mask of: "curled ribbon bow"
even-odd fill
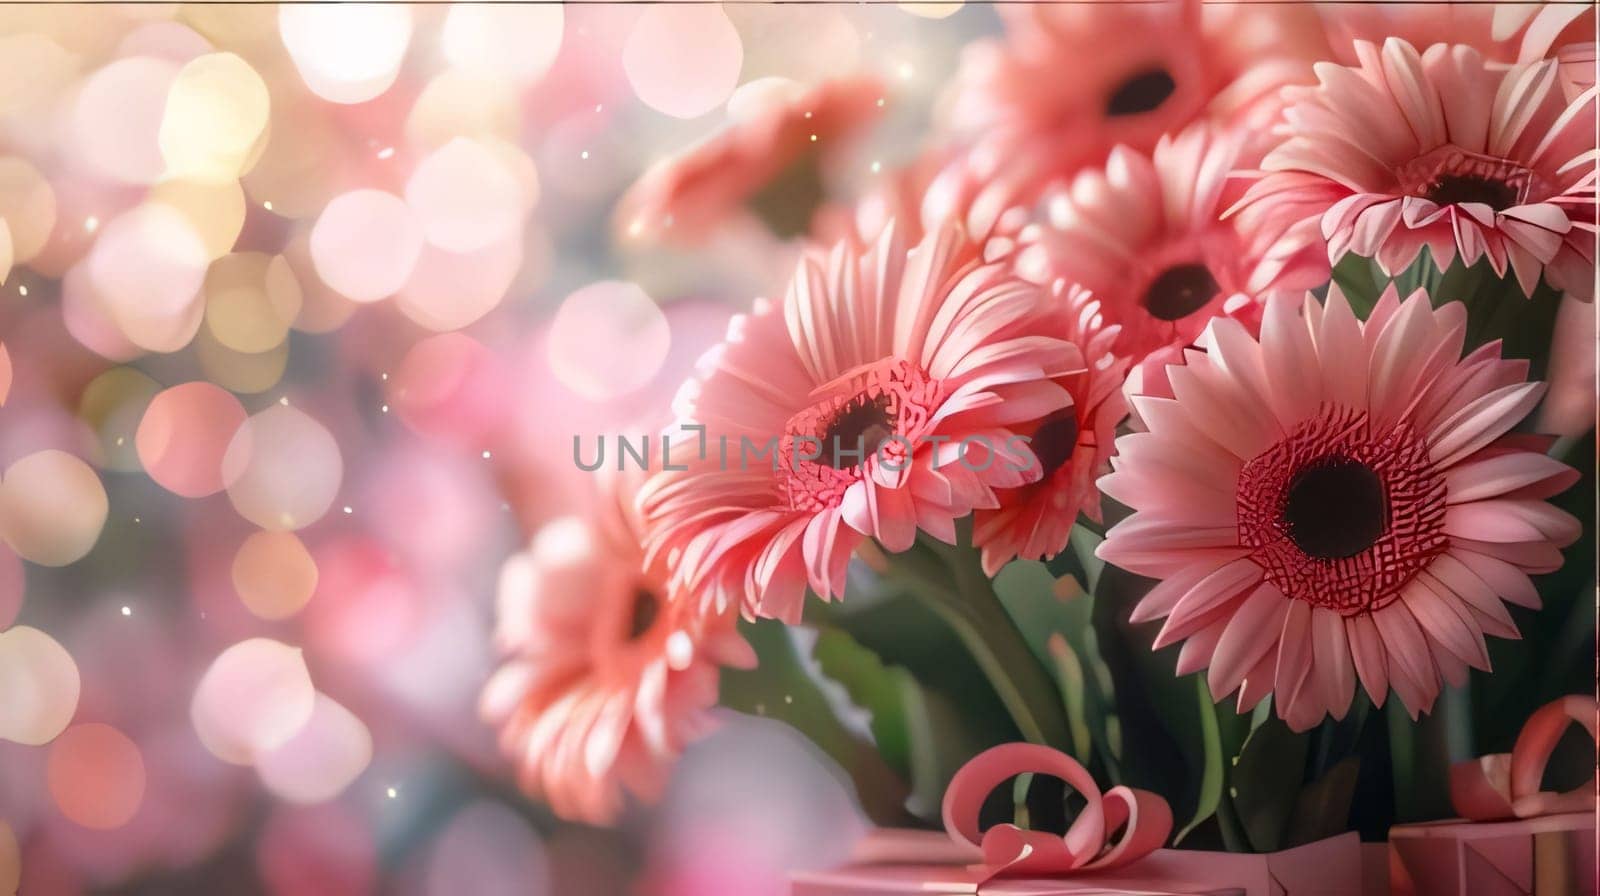
[[[1528,718],[1509,754],[1494,754],[1452,764],[1449,781],[1451,801],[1457,812],[1468,820],[1485,821],[1542,816],[1568,812],[1593,811],[1596,805],[1595,778],[1567,793],[1555,793],[1539,789],[1546,766],[1560,737],[1570,722],[1578,722],[1598,743],[1597,725],[1600,703],[1587,695],[1574,695],[1557,699],[1541,708]]]
[[[1012,743],[994,747],[973,758],[957,772],[946,791],[941,812],[947,833],[956,843],[982,851],[984,869],[992,876],[1061,875],[1069,872],[1113,869],[1126,865],[1161,847],[1172,829],[1172,812],[1164,799],[1153,793],[1117,785],[1102,794],[1087,770],[1071,757],[1050,748],[1032,744]],[[979,812],[992,790],[1024,772],[1058,777],[1088,801],[1064,835],[1023,829],[1011,824],[1002,824],[980,831]],[[1120,827],[1121,837],[1112,840]]]

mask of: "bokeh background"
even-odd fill
[[[0,522],[0,891],[27,894],[598,894],[784,894],[787,871],[836,863],[864,824],[848,790],[802,738],[778,722],[728,713],[719,732],[689,750],[659,806],[633,809],[614,830],[565,824],[518,794],[475,707],[491,663],[492,598],[501,563],[572,500],[571,434],[640,432],[735,309],[779,287],[796,246],[758,228],[729,228],[693,251],[647,246],[614,225],[617,197],[651,164],[722,128],[745,87],[865,75],[883,84],[881,119],[829,151],[825,191],[846,201],[918,154],[962,43],[998,27],[991,8],[942,5],[200,5],[0,6]]]

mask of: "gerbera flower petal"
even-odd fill
[[[1176,399],[1133,397],[1148,430],[1119,438],[1114,471],[1101,486],[1135,511],[1109,531],[1098,553],[1106,561],[1162,580],[1129,615],[1137,622],[1164,618],[1155,647],[1182,642],[1185,669],[1210,653],[1207,684],[1218,699],[1237,688],[1241,706],[1254,705],[1271,689],[1278,714],[1297,731],[1347,711],[1357,681],[1379,705],[1391,688],[1412,715],[1429,710],[1443,683],[1463,680],[1469,668],[1488,669],[1485,636],[1517,637],[1504,602],[1538,606],[1529,576],[1560,566],[1560,549],[1582,535],[1578,520],[1544,500],[1576,481],[1576,473],[1543,453],[1549,441],[1510,432],[1538,401],[1539,384],[1522,383],[1527,365],[1499,359],[1497,344],[1461,356],[1465,318],[1459,306],[1435,307],[1422,290],[1402,301],[1391,287],[1361,323],[1336,288],[1322,305],[1308,297],[1296,315],[1273,309],[1263,320],[1261,343],[1220,322],[1210,352],[1191,352],[1168,374]],[[1226,488],[1180,486],[1198,472]],[[1291,391],[1274,386],[1288,376],[1302,384]]]
[[[807,252],[780,304],[759,307],[742,322],[737,338],[709,357],[679,406],[687,424],[705,426],[708,443],[745,439],[771,447],[765,461],[751,465],[747,456],[692,457],[656,473],[641,495],[652,554],[670,558],[675,581],[708,595],[734,595],[745,614],[798,621],[803,601],[797,573],[824,600],[843,596],[848,559],[863,537],[875,538],[891,552],[909,548],[918,530],[953,540],[955,519],[996,504],[995,489],[1016,487],[1041,477],[1034,453],[1012,449],[1013,423],[1069,407],[1075,396],[1051,378],[1083,373],[1079,346],[1046,326],[1051,307],[1044,290],[997,263],[984,263],[976,246],[954,225],[932,230],[910,249],[892,224],[865,250],[848,238],[826,252]],[[764,408],[760,419],[738,419],[742,409]]]
[[[1589,238],[1575,236],[1596,219],[1596,186],[1571,164],[1592,148],[1596,95],[1588,91],[1569,98],[1561,87],[1557,61],[1543,59],[1513,64],[1493,63],[1469,45],[1434,44],[1422,52],[1403,40],[1391,38],[1380,48],[1358,40],[1355,65],[1318,64],[1318,86],[1285,91],[1284,142],[1262,159],[1261,173],[1230,212],[1251,226],[1285,234],[1309,218],[1319,219],[1331,263],[1349,251],[1374,259],[1391,275],[1411,265],[1425,245],[1441,270],[1458,255],[1469,265],[1485,257],[1498,276],[1514,268],[1519,285],[1531,296],[1536,265],[1552,286],[1592,299],[1592,273],[1580,277],[1573,258],[1590,260]]]

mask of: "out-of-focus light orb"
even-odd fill
[[[284,92],[274,96],[267,147],[260,158],[242,181],[254,204],[270,203],[274,215],[296,219],[314,216],[349,174],[342,138],[325,103],[299,92]]]
[[[444,23],[441,38],[442,50],[447,61],[457,68],[528,85],[542,77],[554,61],[561,46],[564,18],[560,4],[531,5],[456,3],[451,6]]]
[[[8,629],[18,616],[24,600],[26,587],[26,576],[21,562],[15,553],[5,546],[0,545],[0,631]]]
[[[519,94],[513,85],[503,80],[456,69],[448,69],[434,77],[417,97],[407,118],[405,132],[407,140],[416,147],[423,149],[439,147],[458,137],[491,138],[516,141],[520,125]]]
[[[407,283],[396,296],[395,302],[400,311],[418,325],[436,332],[445,332],[462,328],[478,320],[499,305],[516,279],[523,262],[522,231],[519,225],[504,239],[469,253],[454,253],[431,245],[425,246]]]
[[[154,397],[147,407],[137,430],[136,445],[141,464],[153,480],[173,493],[190,498],[204,497],[223,490],[222,459],[232,439],[248,414],[233,394],[209,382],[194,381],[169,388]]]
[[[903,2],[897,5],[904,11],[923,18],[936,19],[946,18],[961,9],[964,3],[959,0],[953,2]]]
[[[135,57],[142,56],[166,59],[181,65],[212,50],[212,45],[205,37],[186,25],[173,21],[162,21],[158,20],[138,27],[128,32],[117,45],[115,55],[119,57]]]
[[[87,262],[81,262],[69,268],[62,280],[60,308],[65,328],[76,341],[103,357],[113,361],[127,361],[139,356],[143,351],[126,338],[117,325],[92,279]]]
[[[143,799],[146,785],[146,770],[141,752],[136,744],[118,729],[103,723],[87,723],[71,726],[50,745],[47,765],[47,785],[57,807],[71,821],[90,829],[111,830],[123,826],[135,815]]]
[[[373,747],[371,735],[366,725],[346,708],[319,692],[309,721],[291,738],[283,744],[257,757],[256,767],[267,789],[280,798],[297,803],[320,803],[338,796],[366,769],[372,759]]]
[[[540,184],[538,172],[534,162],[520,147],[508,141],[493,137],[485,137],[478,140],[479,144],[496,156],[502,167],[514,177],[520,187],[520,201],[523,211],[529,211],[537,205],[540,194]]]
[[[230,646],[212,662],[197,686],[190,708],[190,719],[203,745],[217,758],[238,765],[250,765],[259,756],[288,742],[311,718],[316,696],[301,650],[268,638],[254,638]]]
[[[256,394],[269,390],[279,384],[287,368],[290,343],[286,340],[263,352],[255,353],[240,352],[222,344],[209,331],[202,329],[192,344],[204,377],[231,391],[242,394]]]
[[[56,449],[47,449],[26,456],[16,461],[6,470],[0,486],[0,518],[3,522],[5,539],[18,554],[29,561],[46,566],[64,566],[82,558],[93,548],[105,523],[109,505],[103,485],[89,465],[75,456]]]
[[[0,820],[0,896],[16,896],[21,882],[21,852],[16,836],[10,827],[4,820]]]
[[[0,36],[0,117],[24,113],[51,99],[72,77],[79,63],[75,56],[45,35],[33,32],[22,32]]]
[[[17,626],[0,633],[0,692],[7,696],[0,704],[0,738],[36,747],[48,743],[63,731],[76,711],[80,690],[79,670],[69,653],[55,640],[43,632],[29,626]]]
[[[331,332],[344,324],[360,306],[336,291],[322,280],[316,269],[310,248],[311,227],[301,226],[289,242],[282,254],[300,286],[302,299],[302,306],[293,323],[293,328],[301,332],[318,333]]]
[[[207,258],[214,261],[230,252],[242,231],[247,212],[244,191],[236,181],[223,180],[209,181],[183,179],[161,181],[152,188],[148,197],[149,201],[171,207],[182,215],[204,246]]]
[[[186,346],[200,326],[204,309],[200,290],[210,258],[205,246],[183,214],[162,202],[145,203],[119,216],[103,226],[87,258],[89,274],[100,302],[123,335],[133,344],[150,352],[174,352]]]
[[[401,4],[349,4],[285,4],[279,8],[279,29],[283,43],[307,87],[318,96],[335,103],[352,104],[366,102],[384,93],[394,83],[411,38],[413,25],[411,9]]]
[[[664,4],[650,7],[638,17],[623,49],[623,64],[630,84],[643,103],[667,115],[687,119],[708,113],[725,102],[737,83],[743,60],[743,48],[738,32],[719,4],[693,5]]]
[[[180,67],[167,59],[136,57],[113,61],[88,77],[80,90],[71,114],[72,150],[94,174],[126,184],[149,184],[157,180],[164,171],[160,134],[169,91]]]
[[[149,403],[161,390],[161,386],[144,373],[132,367],[118,366],[102,372],[86,385],[80,397],[77,412],[79,418],[93,429],[100,444],[102,465],[106,469],[122,472],[132,472],[142,469],[137,450],[137,428]]]
[[[25,159],[9,156],[0,158],[0,217],[5,220],[9,232],[13,264],[27,263],[46,245],[56,221],[57,205],[53,189],[38,169]]]
[[[603,281],[583,287],[567,297],[556,312],[549,329],[547,347],[552,371],[563,384],[588,399],[600,400],[618,397],[648,382],[660,369],[670,346],[670,327],[659,306],[638,286],[629,282]]]
[[[417,165],[406,185],[405,198],[415,213],[427,242],[451,252],[462,253],[472,252],[504,239],[520,227],[522,187],[513,174],[504,168],[496,154],[472,139],[456,138],[431,153]]]
[[[239,352],[252,353],[267,352],[282,343],[302,305],[301,290],[292,270],[284,258],[257,252],[241,252],[228,255],[213,262],[207,272],[204,284],[206,299],[205,326],[218,342]]]
[[[850,75],[861,67],[861,38],[848,5],[747,4],[727,8],[744,41],[746,63],[740,75],[747,81],[770,76],[780,76],[808,84]]]
[[[293,533],[263,530],[249,535],[236,552],[231,568],[231,580],[242,602],[251,613],[264,620],[280,620],[294,615],[309,601],[316,588],[318,572],[314,559],[299,539]]]
[[[240,515],[261,528],[276,531],[299,529],[321,518],[330,507],[338,491],[343,471],[340,451],[332,435],[321,423],[293,406],[274,405],[247,419],[239,428],[225,452],[222,469],[230,501]]]
[[[390,193],[374,189],[359,189],[337,196],[323,210],[310,233],[310,253],[317,272],[325,283],[344,296],[356,302],[374,302],[392,295],[402,287],[411,273],[423,245],[423,230],[412,210],[405,201]]]
[[[469,891],[476,896],[541,896],[549,892],[549,870],[543,844],[533,829],[515,812],[503,805],[485,800],[474,803],[455,814],[431,848],[427,869],[425,896],[450,896]]]
[[[460,438],[463,447],[478,448],[490,441],[493,427],[504,422],[501,381],[497,378],[493,351],[463,333],[446,333],[419,340],[411,346],[399,366],[386,381],[386,396],[396,415],[411,429],[448,439]]]
[[[260,149],[269,119],[270,101],[266,83],[245,60],[231,52],[201,55],[182,66],[171,86],[160,128],[160,150],[169,176],[206,182],[233,181],[245,173]]]

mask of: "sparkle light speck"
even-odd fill
[[[130,617],[132,614],[131,607],[125,605],[121,607],[121,614],[125,617]]]

